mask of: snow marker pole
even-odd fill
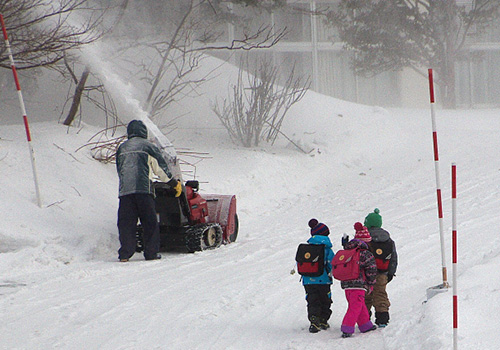
[[[442,204],[441,189],[439,171],[439,162],[438,147],[434,103],[435,102],[434,95],[434,91],[433,72],[431,68],[428,71],[429,76],[430,98],[432,125],[433,138],[434,158],[437,194],[438,215],[441,247],[442,267],[443,288],[448,288],[449,286],[447,279],[447,272],[445,254],[444,236],[443,227],[443,213]]]
[[[452,162],[452,245],[453,267],[452,275],[453,291],[453,349],[456,350],[458,345],[458,308],[457,285],[457,240],[456,217],[456,200],[457,196],[456,185],[456,164]]]
[[[0,22],[7,51],[10,61],[15,83],[22,112],[26,133],[29,149],[32,167],[34,180],[38,206],[42,208],[42,203],[39,186],[38,179],[35,162],[34,151],[31,142],[31,137],[27,115],[25,106],[18,77],[12,52],[8,38],[7,31],[5,26],[4,19],[2,14],[0,14]]]

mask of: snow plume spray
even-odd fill
[[[148,113],[142,108],[138,99],[134,97],[133,87],[130,82],[125,82],[113,67],[113,65],[110,61],[103,58],[99,44],[97,42],[82,48],[85,58],[91,69],[99,75],[103,80],[107,90],[113,97],[119,100],[125,105],[127,113],[123,114],[124,119],[129,122],[134,119],[138,119],[144,122],[148,130],[148,137],[160,150],[165,159],[168,164],[173,176],[178,179],[182,179],[182,175],[176,150],[173,145],[165,135],[149,117]]]
[[[36,193],[38,206],[42,208],[42,203],[39,186],[37,173],[36,168],[34,152],[31,142],[31,136],[26,110],[22,93],[14,61],[12,52],[8,38],[7,31],[5,26],[4,19],[2,14],[0,14],[0,22],[7,51],[10,61],[15,83],[22,112],[26,133],[31,161]]]

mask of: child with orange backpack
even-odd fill
[[[345,251],[358,250],[359,252],[355,259],[359,260],[359,272],[354,279],[345,280],[341,280],[341,288],[345,290],[346,298],[348,302],[348,308],[343,320],[341,328],[343,338],[351,337],[355,330],[356,323],[361,333],[365,333],[376,329],[377,327],[371,322],[369,313],[365,303],[365,294],[371,293],[376,280],[377,269],[374,257],[366,243],[371,241],[371,237],[366,227],[357,221],[354,225],[356,232],[354,239],[346,243],[344,247]],[[342,251],[338,251],[332,264],[335,270],[336,260],[342,258]],[[333,271],[334,278],[336,274],[334,269]]]
[[[371,315],[371,308],[375,308],[375,322],[378,327],[386,327],[389,322],[389,311],[390,303],[386,289],[387,285],[394,277],[397,269],[398,261],[398,257],[395,243],[392,239],[388,231],[382,228],[382,217],[378,208],[375,208],[373,212],[368,214],[365,219],[364,224],[367,227],[372,239],[369,244],[370,250],[374,254],[377,270],[376,285],[375,283],[373,292],[365,298],[365,303]]]
[[[307,244],[300,244],[297,251],[296,257],[298,273],[302,275],[301,279],[306,293],[307,309],[308,318],[310,322],[309,332],[316,333],[329,328],[328,320],[331,315],[331,285],[333,282],[331,276],[331,261],[334,256],[332,249],[332,244],[328,236],[330,232],[328,227],[314,218],[307,223],[310,228],[311,237],[307,240]]]

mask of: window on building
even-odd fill
[[[293,10],[287,9],[283,9],[275,11],[274,16],[274,23],[276,27],[280,28],[287,27],[287,34],[283,41],[290,42],[311,42],[312,39],[311,34],[311,25],[310,4],[295,4]]]

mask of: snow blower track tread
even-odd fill
[[[202,224],[199,224],[191,227],[187,230],[185,235],[186,243],[186,247],[189,252],[204,251],[202,250],[214,249],[218,247],[222,244],[222,230],[221,225],[213,223],[206,223]],[[207,237],[211,228],[215,229],[212,233],[215,237]],[[209,241],[214,241],[210,244]]]

